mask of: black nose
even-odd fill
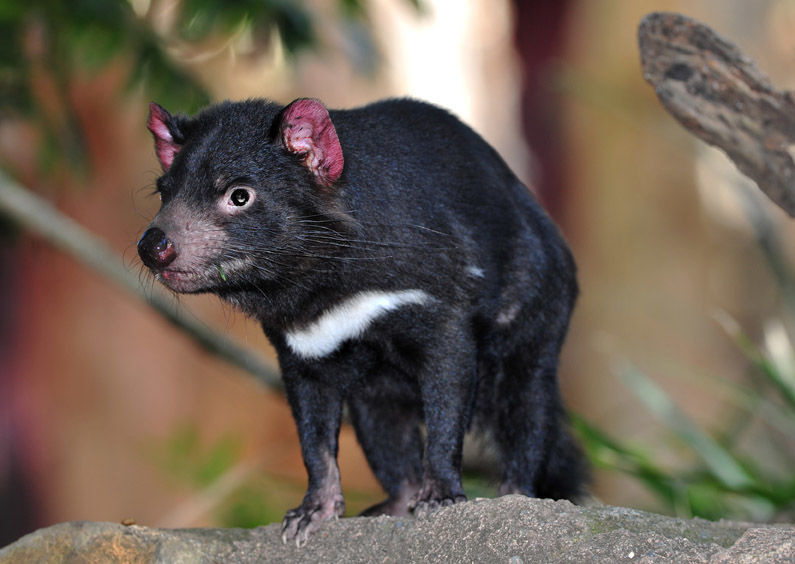
[[[165,233],[160,229],[156,227],[152,227],[145,232],[139,241],[137,246],[139,255],[143,263],[151,269],[156,270],[162,269],[169,265],[176,258],[177,254],[172,242],[167,238]]]

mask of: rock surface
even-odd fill
[[[278,523],[252,530],[232,529],[200,529],[168,530],[108,523],[70,522],[41,529],[0,550],[0,564],[23,562],[191,563],[198,562],[252,563],[259,562],[502,562],[518,564],[524,562],[795,562],[795,525],[767,526],[745,523],[676,519],[630,509],[606,506],[578,507],[568,502],[531,499],[516,495],[490,500],[481,499],[445,508],[422,518],[351,518],[329,523],[303,547],[281,543]]]

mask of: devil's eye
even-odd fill
[[[227,189],[222,198],[218,201],[221,211],[226,214],[233,214],[241,212],[249,208],[256,198],[257,193],[254,188],[246,185],[236,185]]]
[[[250,196],[249,191],[242,188],[234,189],[230,195],[230,200],[234,205],[239,207],[243,206],[249,202]]]

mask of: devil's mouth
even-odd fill
[[[199,275],[195,272],[182,270],[170,269],[165,269],[156,274],[161,278],[165,280],[173,280],[175,281],[195,278]]]
[[[180,292],[195,292],[200,290],[205,279],[201,272],[173,269],[165,269],[155,274],[156,278],[165,285],[175,291]]]

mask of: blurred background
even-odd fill
[[[191,112],[212,100],[265,97],[286,103],[299,96],[319,97],[330,107],[350,107],[387,96],[414,96],[450,109],[492,143],[558,221],[578,260],[582,293],[562,359],[560,380],[576,429],[594,464],[593,496],[604,502],[678,515],[792,521],[795,504],[795,380],[792,222],[718,153],[693,138],[664,111],[640,71],[635,31],[642,16],[654,10],[678,11],[702,21],[738,45],[781,88],[795,88],[795,0],[635,0],[303,0],[121,0],[64,2],[3,0],[0,17],[0,167],[18,185],[46,199],[109,244],[152,293],[152,284],[139,263],[134,244],[160,204],[152,192],[159,168],[145,123],[150,99],[175,112]],[[284,397],[241,370],[211,356],[134,296],[50,245],[13,220],[0,214],[0,547],[32,529],[67,520],[134,520],[147,526],[252,526],[277,520],[300,500],[306,483],[296,434]],[[273,354],[257,325],[211,296],[181,296],[179,308],[272,362]],[[349,427],[341,431],[340,467],[350,515],[382,498]],[[494,495],[490,481],[467,473],[469,495]]]

